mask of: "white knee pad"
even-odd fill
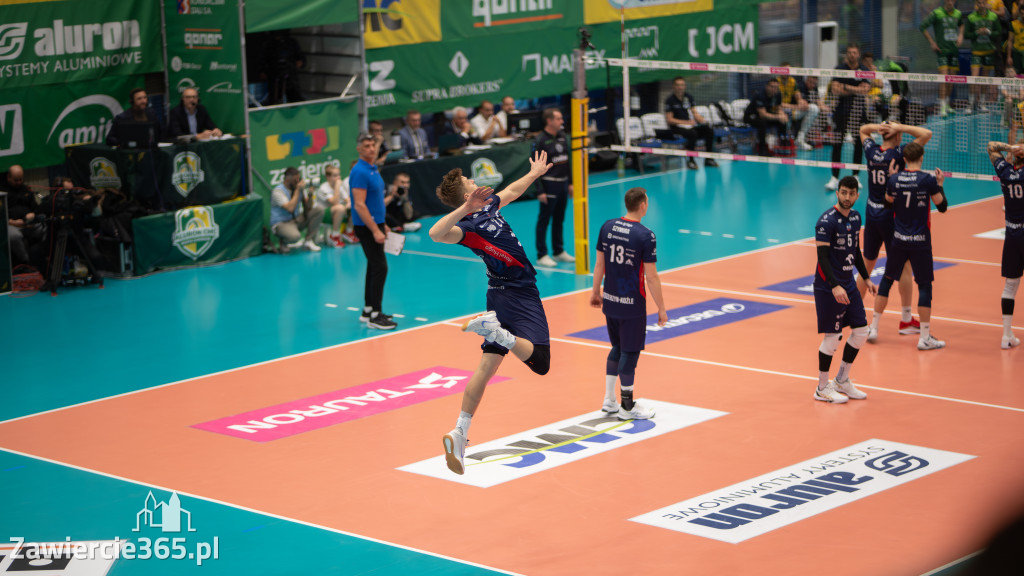
[[[822,343],[819,349],[820,352],[828,356],[833,356],[838,348],[841,337],[841,334],[837,333],[829,333],[824,335]]]
[[[1021,278],[1006,278],[1002,295],[1002,298],[1012,300],[1014,299],[1020,284]]]
[[[869,333],[869,326],[863,326],[861,327],[852,329],[848,342],[851,347],[858,349],[865,343]]]

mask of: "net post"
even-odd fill
[[[589,99],[586,87],[584,55],[584,48],[576,48],[573,53],[574,75],[574,88],[572,93],[570,117],[571,139],[572,194],[574,227],[574,242],[576,255],[575,266],[577,275],[585,275],[590,273],[588,182],[589,175],[588,152],[590,145],[588,130]]]

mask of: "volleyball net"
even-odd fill
[[[853,163],[855,141],[862,125],[893,121],[929,129],[933,133],[925,148],[923,169],[941,168],[949,177],[982,180],[995,179],[986,149],[989,141],[1024,143],[1024,79],[1013,77],[998,78],[883,71],[866,71],[662,61],[627,58],[610,58],[594,62],[621,69],[624,96],[615,127],[620,141],[605,148],[630,155],[702,158],[798,165],[827,169],[864,170],[863,162]],[[673,92],[662,89],[656,109],[632,109],[630,98],[632,84],[648,83],[647,71],[675,71],[686,80],[686,92],[693,96],[694,110],[713,131],[713,144],[710,148],[701,136],[679,134],[666,124],[664,102]],[[786,113],[785,122],[773,121],[765,124],[766,150],[760,146],[757,107],[750,102],[765,102],[757,97],[774,78],[783,97],[797,90],[809,106]],[[839,95],[835,84],[852,84],[867,82],[871,89],[865,94]],[[841,146],[840,162],[833,162],[833,147]],[[899,69],[886,61],[877,67],[886,70]],[[696,150],[687,151],[690,136],[695,138]],[[912,139],[904,133],[903,144]]]

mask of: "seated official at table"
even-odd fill
[[[192,135],[201,141],[214,137],[219,137],[223,134],[216,126],[206,108],[199,101],[198,89],[193,86],[183,89],[180,104],[170,110],[168,124],[166,132],[168,138],[173,139],[182,135]]]
[[[106,137],[106,144],[113,146],[121,145],[124,138],[123,127],[129,124],[152,124],[155,132],[154,137],[157,142],[163,139],[163,130],[155,111],[148,107],[148,96],[145,90],[141,88],[135,88],[130,92],[129,99],[130,108],[115,116],[112,122],[111,127]]]
[[[474,134],[474,130],[468,119],[468,109],[457,105],[452,111],[452,118],[445,126],[442,135],[454,135],[458,137],[458,146],[453,147],[461,148],[471,144],[478,145],[483,144],[483,141]],[[439,148],[442,147],[439,140]]]

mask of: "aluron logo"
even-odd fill
[[[124,110],[114,97],[102,94],[95,94],[80,98],[68,104],[56,119],[45,141],[49,143],[53,136],[65,119],[77,111],[92,106],[97,106],[105,109],[97,117],[93,116],[95,124],[91,123],[66,128],[60,131],[58,138],[58,144],[62,148],[72,145],[103,142],[115,116]],[[82,114],[76,114],[76,118],[82,118]]]
[[[19,57],[23,49],[27,32],[28,23],[0,24],[0,60],[8,60],[15,59]]]
[[[22,110],[20,104],[9,104],[5,105],[0,105],[0,157],[7,156],[18,155],[24,152],[25,145],[22,118]]]
[[[211,248],[214,242],[219,236],[219,226],[215,223],[213,209],[207,206],[198,206],[180,210],[175,213],[176,228],[172,236],[172,244],[182,253],[195,261]]]
[[[99,48],[109,51],[141,47],[141,28],[138,20],[132,20],[75,25],[65,25],[63,20],[54,20],[52,28],[43,27],[35,30],[32,35],[37,39],[34,49],[37,56],[57,56],[92,52]]]

